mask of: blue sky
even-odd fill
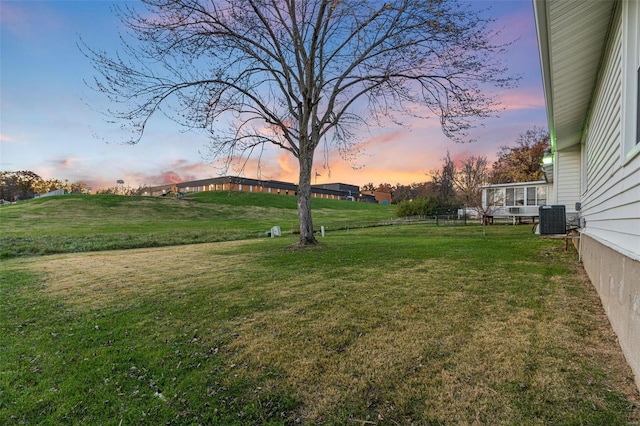
[[[118,178],[133,187],[219,176],[220,169],[207,157],[206,137],[192,132],[185,133],[173,123],[157,118],[152,121],[142,141],[136,145],[119,144],[122,137],[117,127],[107,124],[99,111],[107,107],[106,100],[86,87],[85,82],[95,74],[90,63],[76,46],[81,37],[89,46],[113,52],[119,47],[118,33],[123,29],[111,10],[115,2],[103,0],[53,1],[0,0],[0,170],[31,170],[46,179],[54,178],[85,182],[94,189],[116,185]],[[499,117],[483,121],[484,126],[474,131],[475,143],[456,144],[443,136],[436,119],[414,122],[410,128],[387,127],[372,135],[364,135],[364,150],[354,164],[344,161],[335,153],[329,153],[326,162],[323,153],[318,153],[316,160],[318,175],[316,183],[341,182],[363,185],[368,182],[402,184],[429,180],[428,171],[438,167],[448,149],[455,160],[472,155],[485,155],[492,161],[501,145],[511,145],[518,135],[535,126],[547,127],[531,0],[474,1],[481,6],[491,6],[492,14],[497,20],[495,26],[504,30],[504,40],[516,40],[505,60],[511,72],[522,76],[520,87],[498,94],[506,109]],[[259,173],[256,161],[249,161],[244,170],[244,176],[297,182],[297,162],[285,152],[270,149],[263,158]]]

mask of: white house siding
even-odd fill
[[[575,204],[580,200],[581,164],[580,149],[574,147],[557,152],[556,161],[557,166],[555,171],[554,184],[553,188],[555,197],[555,204],[565,205],[567,213],[575,211]]]
[[[625,44],[622,34],[622,13],[628,5],[623,5],[619,9],[613,24],[609,43],[594,96],[583,144],[583,163],[586,167],[582,191],[582,216],[585,224],[582,230],[581,254],[585,269],[597,290],[626,357],[636,376],[636,383],[640,386],[640,155],[627,159],[624,147],[625,142],[622,130],[623,96],[624,90],[635,92],[637,88],[630,88],[623,83],[624,56],[629,54],[622,49]],[[636,17],[635,26],[640,25]]]
[[[603,190],[610,184],[609,179],[612,172],[619,164],[619,153],[621,137],[620,128],[621,106],[621,95],[622,91],[620,75],[621,61],[621,41],[619,23],[619,19],[612,33],[612,40],[610,44],[610,55],[603,65],[601,79],[598,91],[594,101],[590,126],[587,131],[585,145],[585,155],[587,164],[585,194],[593,194]],[[589,208],[588,203],[585,208]]]
[[[584,153],[587,165],[586,185],[582,197],[582,215],[586,223],[583,233],[636,260],[640,260],[640,156],[625,164],[621,154],[621,137],[622,59],[621,17],[618,13],[612,31],[612,36],[606,61],[603,65],[600,82],[595,95],[589,128],[586,134]]]

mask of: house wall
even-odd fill
[[[563,150],[557,152],[555,160],[556,166],[553,190],[553,204],[565,205],[567,213],[575,211],[575,205],[580,199],[581,167],[581,154],[579,146]]]
[[[629,258],[584,234],[581,241],[581,254],[585,270],[596,289],[613,328],[617,334],[619,343],[635,375],[636,384],[640,389],[640,279],[640,262]]]
[[[612,25],[609,42],[604,59],[582,142],[582,159],[583,169],[581,194],[583,224],[580,250],[585,270],[596,288],[625,355],[636,376],[636,382],[640,388],[640,158],[635,141],[627,140],[636,135],[624,131],[623,115],[631,103],[625,105],[623,93],[636,93],[637,87],[629,87],[624,78],[628,43],[625,39],[623,28],[630,2],[622,2]],[[637,28],[640,23],[636,12],[633,24]],[[631,142],[635,155],[627,148]],[[634,73],[637,64],[630,64]]]
[[[582,195],[582,215],[584,222],[583,233],[620,252],[636,260],[640,260],[640,154],[628,161],[623,152],[623,143],[621,130],[622,68],[622,57],[621,16],[619,12],[612,32],[612,37],[595,96],[588,129],[585,136],[583,154],[586,158],[587,166],[585,184]]]

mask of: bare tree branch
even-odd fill
[[[454,141],[465,141],[476,120],[497,113],[499,106],[487,87],[511,87],[518,79],[508,76],[498,56],[508,45],[493,42],[498,34],[488,29],[489,19],[454,0],[400,0],[392,2],[360,0],[142,0],[144,9],[126,5],[115,10],[129,32],[122,36],[122,53],[113,55],[90,47],[80,41],[80,48],[92,62],[98,74],[91,85],[113,102],[106,115],[133,131],[129,143],[139,142],[152,116],[162,113],[188,129],[199,129],[210,134],[212,152],[220,156],[250,155],[261,144],[272,144],[290,152],[300,164],[299,199],[302,242],[314,242],[309,205],[311,173],[314,153],[320,143],[332,144],[342,152],[352,152],[358,142],[357,129],[363,126],[379,125],[383,116],[398,124],[401,116],[438,117],[443,132]]]

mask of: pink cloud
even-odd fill
[[[499,95],[498,100],[507,110],[519,110],[535,108],[545,108],[545,103],[544,96],[542,92],[535,89],[525,89],[521,90],[505,92]]]
[[[368,147],[375,147],[388,144],[397,142],[401,138],[402,138],[407,131],[398,129],[388,132],[372,137],[361,144],[361,147],[366,149]]]
[[[0,14],[0,24],[6,28],[15,28],[20,26],[29,21],[29,16],[25,9],[20,7],[19,3],[8,2],[4,2],[2,6],[2,10]]]
[[[87,159],[71,157],[49,161],[49,166],[38,168],[35,172],[46,179],[53,178],[62,180],[66,179],[72,182],[81,181],[87,184],[94,191],[115,186],[118,179],[122,179],[126,186],[134,188],[145,185],[149,186],[195,180],[211,177],[211,165],[201,162],[194,162],[182,159],[168,161],[155,167],[156,171],[143,171],[129,164],[114,164],[104,160],[96,168],[95,159]]]
[[[165,172],[161,173],[159,177],[163,182],[168,183],[178,183],[186,181],[193,180],[186,177],[187,176],[182,176],[172,171],[168,171],[170,172]]]
[[[524,33],[525,30],[531,30],[535,24],[530,10],[526,10],[521,8],[509,14],[499,17],[492,25],[493,30],[499,32],[495,41],[499,43],[503,43],[527,41],[530,39],[531,34]],[[491,15],[496,15],[492,11]]]
[[[259,159],[253,159],[247,162],[243,171],[246,176],[251,177],[257,177],[263,179],[279,180],[291,182],[298,182],[299,178],[299,168],[298,161],[291,153],[283,151],[276,151],[269,154],[276,157],[271,160],[267,158]]]
[[[40,34],[64,30],[65,26],[62,18],[44,3],[35,8],[29,7],[28,2],[5,2],[2,2],[0,16],[0,24],[8,30],[12,35],[24,38],[35,38]]]
[[[171,167],[178,170],[182,173],[195,174],[203,172],[203,167],[206,167],[206,164],[202,162],[193,162],[186,159],[178,159],[174,160],[170,163]]]
[[[160,164],[158,168],[160,172],[126,172],[122,174],[124,182],[130,182],[131,186],[136,186],[145,185],[152,186],[170,183],[175,183],[203,179],[211,176],[211,166],[202,162],[194,162],[184,159],[171,160],[168,164]]]

